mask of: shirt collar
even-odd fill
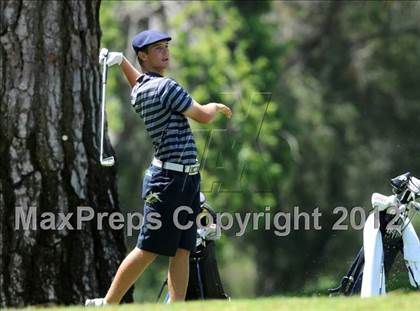
[[[155,77],[163,77],[162,75],[156,72],[147,72],[143,74],[138,78],[137,82],[141,83],[146,81],[149,80],[146,78]]]
[[[146,72],[145,74],[149,76],[156,77],[163,77],[162,75],[156,72]]]

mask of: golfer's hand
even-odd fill
[[[221,238],[220,230],[218,230],[216,224],[211,224],[210,226],[202,228],[199,228],[197,231],[200,237],[205,240],[217,240]]]
[[[103,64],[105,58],[107,60],[106,62],[108,66],[111,66],[116,64],[120,65],[122,63],[124,56],[123,58],[123,53],[119,52],[109,52],[106,48],[102,48],[99,55],[99,60],[100,64]]]
[[[216,103],[217,111],[223,113],[229,120],[232,116],[232,112],[230,108],[225,105],[220,103]]]

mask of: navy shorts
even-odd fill
[[[174,256],[178,248],[194,251],[196,243],[196,233],[197,229],[196,218],[200,210],[200,174],[190,175],[164,169],[151,165],[146,171],[143,179],[142,196],[144,203],[144,219],[137,243],[137,248],[161,255],[170,256]]]

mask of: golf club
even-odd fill
[[[104,56],[103,62],[102,83],[102,91],[101,112],[101,131],[100,152],[100,162],[102,166],[106,166],[109,167],[114,165],[115,161],[113,156],[105,158],[103,158],[103,154],[104,134],[105,112],[105,103],[106,91],[107,75],[108,67],[107,62],[108,54],[108,50],[104,49],[102,50],[105,51]]]

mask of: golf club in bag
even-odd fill
[[[376,211],[367,218],[363,232],[363,246],[352,263],[347,273],[343,278],[339,286],[328,290],[330,295],[343,295],[348,296],[360,294],[363,298],[386,294],[386,277],[391,269],[399,252],[403,254],[408,272],[410,284],[419,290],[420,276],[420,242],[411,222],[420,210],[420,203],[415,201],[420,195],[420,180],[413,176],[408,172],[390,180],[394,195],[385,196],[375,192],[372,196],[372,206]],[[376,224],[379,219],[379,226]]]
[[[103,159],[104,132],[105,116],[105,109],[106,89],[107,77],[108,67],[107,62],[108,54],[108,50],[103,48],[104,49],[101,49],[100,57],[100,61],[103,62],[102,81],[102,88],[101,111],[101,129],[100,136],[101,134],[100,143],[100,162],[102,166],[113,166],[115,162],[114,157],[112,156]]]
[[[197,240],[195,252],[191,252],[189,268],[190,269],[188,286],[185,300],[223,299],[230,299],[228,295],[225,292],[221,280],[216,259],[215,246],[215,240],[219,239],[216,228],[217,224],[214,224],[197,230]],[[206,199],[203,193],[200,193],[201,215],[203,215],[200,220],[203,227],[207,225],[207,217],[205,217],[206,213],[210,214],[214,221],[216,218],[216,214],[206,202]],[[160,300],[167,284],[167,278],[162,285],[157,298],[157,302]],[[169,293],[167,293],[163,302],[167,303],[169,299]]]

